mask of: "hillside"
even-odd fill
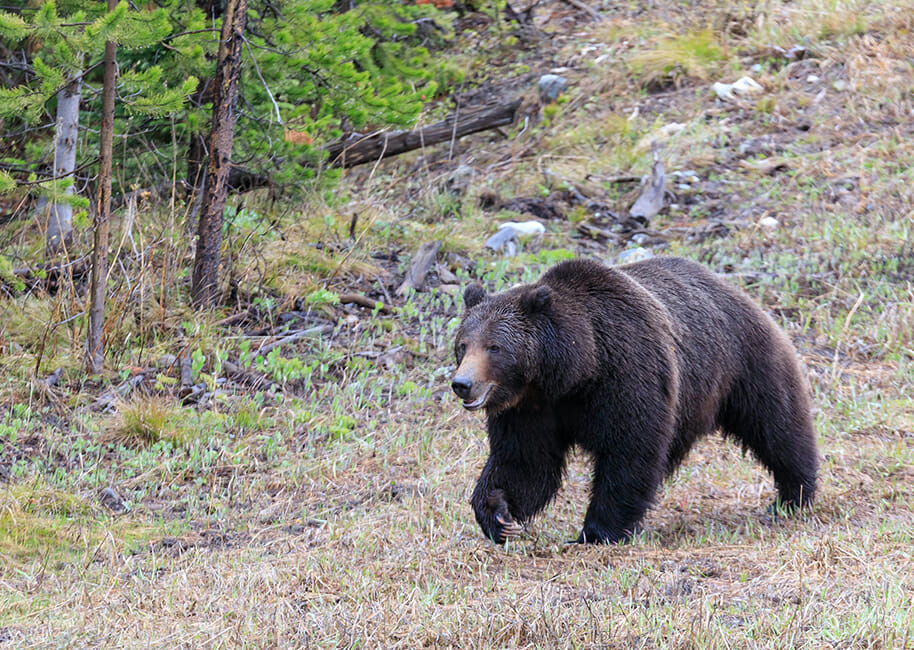
[[[506,26],[483,12],[461,17],[450,55],[468,74],[456,94],[462,106],[523,98],[516,124],[347,170],[334,190],[294,201],[261,189],[233,198],[225,242],[228,299],[221,309],[199,316],[186,306],[191,248],[181,203],[153,197],[111,229],[117,260],[110,285],[107,376],[83,377],[82,279],[61,278],[59,291],[18,285],[0,272],[0,645],[11,647],[296,647],[905,648],[914,646],[914,63],[914,5],[909,2],[587,3],[600,21],[575,2],[539,3],[527,24]],[[767,515],[773,482],[753,458],[718,437],[703,441],[664,488],[633,543],[589,548],[564,543],[576,537],[588,499],[590,467],[577,457],[556,502],[515,541],[499,548],[481,536],[467,501],[488,452],[484,416],[464,411],[449,388],[463,285],[476,279],[493,291],[533,279],[555,261],[580,256],[611,262],[650,255],[677,255],[697,260],[751,294],[790,335],[809,372],[821,458],[819,495],[813,508],[789,519]],[[0,244],[11,259],[33,259],[44,243],[33,219],[19,218],[2,225]],[[502,222],[539,220],[546,232],[518,239],[515,256],[484,247]],[[660,211],[645,217],[629,214],[658,160],[665,180]],[[400,288],[422,244],[441,242],[420,290]],[[568,85],[555,101],[543,100],[536,85],[544,74],[561,75]],[[421,117],[429,125],[455,109],[445,99]],[[758,84],[747,91],[725,87],[745,77]]]

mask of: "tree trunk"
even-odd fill
[[[192,208],[188,215],[187,222],[185,226],[188,237],[196,230],[198,216],[202,201],[202,193],[206,173],[207,149],[206,134],[202,133],[191,132],[187,155],[187,166],[186,179],[192,190],[191,202]],[[213,101],[213,91],[214,79],[209,77],[199,79],[196,92],[188,99],[194,108],[202,108],[205,104]],[[203,13],[207,23],[215,23],[222,10],[221,3],[217,0],[197,0],[196,5]]]
[[[103,329],[107,274],[108,237],[111,206],[111,175],[112,171],[114,110],[116,75],[116,44],[112,41],[106,41],[105,46],[103,87],[102,96],[102,117],[100,134],[99,167],[98,186],[96,198],[97,202],[94,221],[94,242],[92,256],[92,269],[90,285],[90,299],[88,329],[86,352],[86,366],[88,374],[97,374],[103,369],[104,349]],[[113,11],[117,6],[117,0],[108,0],[108,12]]]
[[[54,176],[63,179],[75,171],[79,117],[79,110],[82,75],[76,74],[58,95],[57,118],[55,144]],[[57,202],[51,201],[48,206],[48,216],[46,238],[46,258],[49,259],[67,251],[72,245],[72,205],[67,202]],[[65,190],[65,194],[72,194],[75,189],[71,186]]]
[[[217,296],[219,259],[222,235],[223,214],[227,193],[236,113],[237,89],[240,72],[242,42],[246,21],[247,0],[227,0],[224,8],[222,34],[219,47],[212,129],[209,146],[210,158],[204,183],[203,200],[197,231],[195,262],[192,277],[191,295],[194,306],[199,309],[211,307],[215,304]]]

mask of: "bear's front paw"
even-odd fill
[[[476,517],[485,535],[498,544],[503,544],[510,539],[519,537],[524,528],[512,517],[503,489],[496,489],[489,492],[484,503],[476,505]]]

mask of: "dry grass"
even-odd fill
[[[893,433],[882,440],[859,434],[855,443],[823,439],[827,455],[819,505],[805,517],[773,524],[761,514],[772,495],[768,480],[733,448],[718,442],[704,444],[671,485],[645,523],[648,533],[630,546],[584,548],[561,544],[575,533],[586,496],[586,476],[577,462],[557,503],[529,537],[501,551],[479,537],[465,502],[482,450],[476,417],[460,415],[434,434],[403,429],[413,440],[378,460],[369,449],[342,448],[335,453],[350,456],[346,469],[330,475],[330,458],[322,459],[319,479],[276,496],[280,521],[267,526],[251,521],[224,541],[201,531],[142,547],[131,553],[110,539],[102,543],[89,562],[70,565],[35,582],[28,571],[6,578],[9,590],[0,607],[18,646],[57,644],[180,647],[190,645],[229,647],[240,645],[414,647],[829,647],[833,645],[903,648],[913,638],[912,609],[911,448]],[[396,471],[397,462],[425,456],[425,461]]]
[[[608,547],[570,547],[587,508],[589,467],[576,457],[556,502],[515,542],[502,549],[481,538],[467,500],[487,452],[482,417],[463,412],[449,395],[450,342],[460,309],[449,293],[429,291],[398,300],[393,317],[328,302],[304,317],[332,320],[333,332],[257,360],[256,347],[275,338],[244,333],[268,324],[318,289],[367,293],[389,285],[420,241],[443,237],[451,266],[496,288],[536,275],[543,265],[572,251],[612,260],[619,250],[574,238],[574,223],[551,221],[540,252],[506,260],[480,251],[494,216],[439,189],[447,168],[405,157],[348,177],[338,192],[360,198],[335,207],[317,199],[305,209],[250,200],[235,216],[227,243],[231,275],[263,321],[228,330],[184,311],[180,275],[186,256],[180,234],[137,223],[134,241],[146,252],[118,273],[112,319],[111,376],[98,385],[80,383],[78,305],[71,298],[32,296],[0,301],[0,644],[12,647],[914,648],[914,221],[910,146],[912,11],[905,5],[803,1],[752,5],[643,3],[601,25],[578,25],[554,37],[553,64],[573,62],[568,100],[514,141],[480,136],[461,143],[455,153],[478,172],[470,195],[530,196],[572,180],[623,211],[625,198],[617,186],[585,177],[642,174],[651,160],[646,143],[662,135],[667,173],[688,170],[699,179],[673,189],[672,206],[650,223],[657,254],[684,254],[732,276],[770,310],[797,344],[809,370],[822,460],[820,491],[811,511],[774,522],[765,512],[774,494],[770,479],[753,460],[717,438],[702,443],[662,491],[634,543]],[[94,414],[87,405],[138,365],[186,345],[194,357],[194,379],[212,388],[212,400],[192,407],[177,404],[174,369],[157,368],[154,395],[122,403],[117,415]],[[707,86],[751,71],[766,88],[761,99],[737,105],[716,101]],[[629,72],[652,50],[658,75],[679,74],[680,87],[646,94]],[[276,384],[270,391],[216,384],[225,359]],[[806,59],[777,58],[771,46],[789,47],[803,39],[810,51]],[[108,486],[125,500],[122,514],[112,514],[99,499]],[[55,363],[69,368],[56,386],[36,389]],[[348,230],[352,212],[359,215],[353,243]],[[772,231],[758,225],[768,215],[779,221]],[[399,263],[371,255],[401,253]],[[44,354],[38,378],[31,370]]]
[[[721,67],[721,63],[727,59],[727,51],[718,41],[714,32],[710,27],[683,34],[665,35],[649,48],[634,55],[631,60],[634,70],[642,76],[642,83],[646,86],[671,81],[678,85],[688,78],[706,81]]]

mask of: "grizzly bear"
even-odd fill
[[[538,282],[490,295],[477,283],[464,292],[466,310],[455,339],[457,367],[451,386],[467,410],[486,409],[490,454],[470,500],[483,533],[498,544],[519,534],[522,527],[551,501],[562,484],[567,453],[576,445],[593,458],[591,499],[577,543],[610,543],[625,540],[635,532],[663,479],[677,468],[697,439],[717,429],[751,451],[773,476],[778,494],[772,507],[790,510],[809,503],[815,494],[818,459],[806,382],[792,344],[771,319],[748,296],[697,264],[681,258],[660,257],[613,268],[586,259],[564,262],[548,270]]]

